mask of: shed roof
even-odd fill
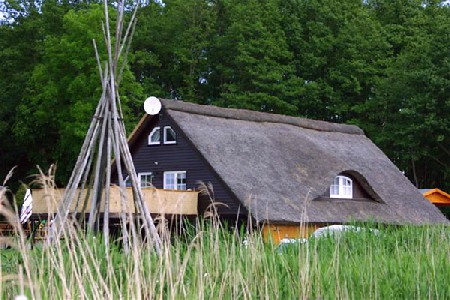
[[[345,222],[353,220],[371,220],[392,223],[410,223],[414,224],[447,223],[447,219],[429,202],[422,195],[386,156],[382,151],[371,142],[357,126],[340,124],[238,109],[233,109],[199,105],[179,101],[163,100],[164,113],[169,115],[222,179],[258,222],[287,223],[314,222]],[[343,172],[350,173],[376,201],[361,201],[338,199],[325,199],[321,197],[328,189],[334,177]],[[130,137],[129,142],[133,143],[152,116],[145,116]]]
[[[437,188],[433,188],[435,189],[420,189],[420,191],[424,196],[426,198],[431,202],[436,205],[441,206],[450,206],[450,195],[447,193]]]

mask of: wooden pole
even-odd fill
[[[111,164],[108,160],[106,167],[105,193],[104,219],[103,224],[103,233],[105,241],[105,245],[108,246],[109,244],[109,198],[110,194],[111,174]],[[107,157],[110,158],[111,156],[111,138],[112,134],[111,121],[111,116],[112,115],[108,114],[107,123],[108,128],[107,145]]]
[[[104,199],[103,232],[106,244],[109,245],[109,220],[110,192],[112,168],[111,161],[114,156],[120,192],[122,235],[125,252],[129,254],[130,246],[130,231],[133,244],[140,241],[140,233],[137,233],[134,215],[141,218],[147,241],[152,243],[157,253],[161,254],[161,242],[149,210],[144,200],[128,146],[126,137],[119,91],[119,85],[136,24],[137,5],[123,37],[124,21],[124,0],[119,0],[115,34],[115,42],[114,47],[112,44],[107,0],[104,0],[104,7],[105,21],[102,26],[108,58],[103,72],[95,39],[93,42],[100,79],[102,83],[102,93],[75,166],[55,218],[54,223],[50,230],[49,241],[59,238],[66,225],[70,207],[74,201],[77,210],[84,192],[88,179],[92,185],[92,193],[89,185],[83,203],[83,212],[90,199],[91,203],[89,213],[88,228],[93,229],[100,223],[98,218]],[[122,166],[124,166],[131,182],[135,211],[131,212],[125,185]],[[122,63],[119,69],[119,62],[122,57]],[[115,77],[119,71],[119,78]]]
[[[96,165],[94,176],[94,183],[93,188],[91,205],[89,218],[88,223],[88,228],[93,230],[95,221],[98,211],[97,207],[101,201],[103,186],[103,182],[105,169],[103,168],[106,157],[104,154],[105,142],[105,138],[107,127],[108,118],[109,114],[108,115],[110,104],[108,100],[104,107],[103,115],[102,119],[100,140],[98,145],[98,149]]]

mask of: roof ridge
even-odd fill
[[[274,114],[243,109],[230,108],[226,108],[210,105],[203,105],[180,101],[164,99],[160,99],[164,107],[169,110],[178,111],[194,114],[231,119],[257,122],[280,123],[287,124],[318,131],[347,133],[345,134],[365,135],[362,129],[355,125],[333,123],[325,121],[308,119],[300,117],[296,117],[278,114]]]

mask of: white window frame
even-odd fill
[[[330,186],[330,198],[340,198],[349,199],[353,198],[353,180],[350,178],[346,176],[342,175],[337,175]],[[337,194],[336,191],[336,186],[337,188]]]
[[[170,126],[165,126],[164,129],[164,144],[176,144],[176,135],[177,135],[174,129]],[[168,130],[172,130],[174,132],[175,136],[175,141],[167,141],[167,132]]]
[[[130,177],[131,176],[127,175],[124,180],[123,180],[126,187],[130,186],[131,185],[130,182]]]
[[[163,189],[178,190],[185,190],[187,189],[187,185],[185,182],[184,187],[185,188],[180,188],[178,183],[177,182],[179,173],[180,174],[184,174],[184,177],[186,181],[187,179],[187,172],[185,171],[165,171],[163,177]],[[170,175],[175,175],[174,178],[175,182],[173,187],[171,186],[169,187],[167,183],[167,176]]]
[[[159,145],[161,142],[161,138],[160,127],[155,127],[150,133],[148,137],[148,145]],[[159,138],[159,140],[157,141],[152,141],[152,135],[156,133],[158,130],[160,135]]]
[[[150,185],[147,185],[143,186],[142,183],[143,183],[142,181],[142,177],[145,176],[149,176],[154,177],[153,172],[141,172],[143,173],[138,173],[138,176],[139,186],[142,188],[154,187],[153,186],[152,182],[150,182]]]

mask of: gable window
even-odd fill
[[[148,145],[156,145],[160,144],[160,127],[155,127],[151,132],[148,137]]]
[[[349,177],[341,175],[339,175],[334,178],[333,182],[330,187],[330,198],[353,198],[353,181]]]
[[[168,172],[164,172],[164,183],[163,188],[165,189],[182,190],[186,190],[186,171],[172,171]]]
[[[153,173],[151,172],[147,172],[145,173],[139,173],[138,176],[139,180],[139,184],[141,188],[153,187],[152,181],[153,179]]]
[[[169,126],[165,126],[164,129],[164,144],[176,144],[176,134],[174,130]]]

